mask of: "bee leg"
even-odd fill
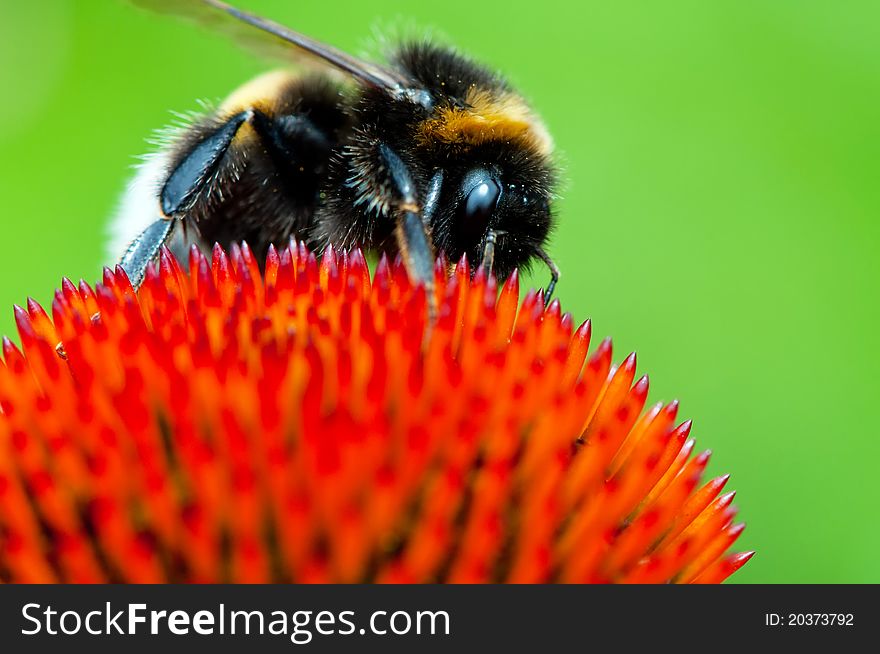
[[[538,247],[536,251],[537,256],[546,264],[550,271],[551,279],[545,291],[544,301],[545,307],[549,306],[555,288],[560,278],[560,270],[556,264],[542,248]]]
[[[177,220],[164,218],[156,221],[147,227],[130,245],[120,260],[119,264],[126,273],[133,287],[136,291],[143,282],[147,267],[157,257],[162,246],[166,244],[171,239]]]
[[[437,169],[429,183],[422,208],[422,220],[428,227],[439,205],[440,195],[442,188],[444,176],[442,169]]]
[[[400,158],[393,150],[383,143],[379,145],[379,154],[385,166],[395,197],[392,203],[396,221],[395,235],[407,269],[412,279],[424,285],[429,305],[429,316],[432,322],[436,313],[436,299],[434,295],[434,255],[428,228],[422,218],[422,212],[417,200],[416,189],[409,170]]]
[[[232,143],[240,127],[251,117],[253,112],[243,111],[229,118],[225,124],[201,140],[174,168],[162,187],[160,197],[161,208],[164,215],[170,217],[182,214],[190,210],[200,197],[208,197],[201,192],[207,187],[215,176],[221,161]]]
[[[247,164],[247,153],[262,153],[265,157],[264,165],[272,172],[282,173],[292,178],[302,174],[303,169],[292,150],[297,150],[299,155],[322,159],[331,149],[329,138],[304,115],[271,116],[255,108],[247,108],[228,118],[222,126],[202,138],[174,168],[162,187],[160,198],[162,212],[169,217],[182,215],[203,209],[224,177],[238,178],[242,171],[236,169]],[[243,139],[238,136],[245,123],[253,130]],[[254,142],[245,140],[254,137]]]

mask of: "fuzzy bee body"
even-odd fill
[[[550,266],[552,277],[548,299],[559,273],[543,249],[553,223],[551,208],[554,185],[551,140],[539,119],[502,78],[449,49],[427,43],[407,43],[392,53],[387,68],[365,63],[265,20],[246,14],[216,0],[182,3],[214,19],[222,17],[257,28],[349,74],[350,83],[339,82],[326,75],[296,75],[285,72],[268,73],[243,86],[211,114],[195,122],[146,165],[132,187],[117,222],[120,238],[133,237],[121,260],[136,285],[163,243],[179,251],[193,242],[203,248],[245,240],[258,255],[292,238],[303,239],[319,252],[329,244],[401,253],[412,277],[431,287],[435,250],[456,261],[465,253],[474,268],[481,265],[502,278],[538,257]]]

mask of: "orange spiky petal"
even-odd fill
[[[214,249],[209,259],[193,248],[185,267],[164,250],[136,294],[121,268],[105,270],[100,285],[63,281],[48,315],[33,299],[14,310],[22,349],[4,339],[0,383],[0,581],[27,582],[285,581],[478,582],[721,582],[752,556],[725,553],[741,534],[723,476],[697,488],[709,454],[692,457],[691,422],[675,426],[678,402],[647,409],[648,378],[637,378],[634,353],[613,371],[610,339],[588,353],[593,328],[589,320],[577,328],[556,300],[545,309],[542,292],[529,292],[520,303],[517,272],[501,286],[481,272],[472,278],[466,259],[450,270],[442,258],[435,265],[437,319],[426,338],[429,300],[400,264],[382,257],[372,278],[362,252],[328,250],[320,260],[300,242],[284,248],[270,248],[262,270],[246,244]]]

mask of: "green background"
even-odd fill
[[[446,0],[438,2],[335,0],[293,2],[240,0],[242,5],[359,53],[377,32],[431,27],[465,50],[506,72],[545,117],[558,145],[567,179],[559,209],[560,225],[551,248],[564,273],[560,289],[563,306],[579,319],[593,317],[596,336],[613,335],[618,359],[635,348],[640,370],[652,373],[652,399],[682,398],[682,415],[693,417],[698,446],[715,450],[711,473],[730,471],[747,529],[738,545],[759,553],[735,579],[741,582],[880,582],[880,525],[876,476],[879,466],[877,346],[880,171],[880,3],[794,0],[536,1]],[[96,281],[103,261],[105,226],[147,137],[176,111],[197,109],[196,98],[218,99],[266,66],[213,35],[109,1],[1,2],[0,7],[0,183],[5,241],[0,263],[0,332],[13,331],[11,305],[31,294],[45,303],[63,275]]]

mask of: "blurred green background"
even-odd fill
[[[640,370],[651,372],[653,400],[682,398],[682,415],[693,417],[698,447],[714,449],[711,473],[730,471],[747,529],[738,545],[759,553],[735,579],[740,582],[880,582],[880,525],[876,477],[880,467],[880,431],[877,426],[880,215],[880,5],[872,0],[842,3],[802,0],[671,0],[655,2],[445,0],[441,3],[347,0],[305,1],[240,0],[240,5],[360,53],[377,28],[432,27],[463,49],[507,72],[546,119],[562,154],[566,180],[552,251],[564,272],[559,296],[578,319],[593,317],[596,336],[613,335],[618,360],[635,348]],[[218,99],[267,66],[213,35],[109,1],[51,0],[26,3],[0,2],[0,192],[6,245],[0,260],[0,332],[13,333],[11,305],[31,295],[46,303],[62,275],[96,281],[103,263],[106,225],[148,136],[171,119],[170,112],[197,109],[196,99]]]

